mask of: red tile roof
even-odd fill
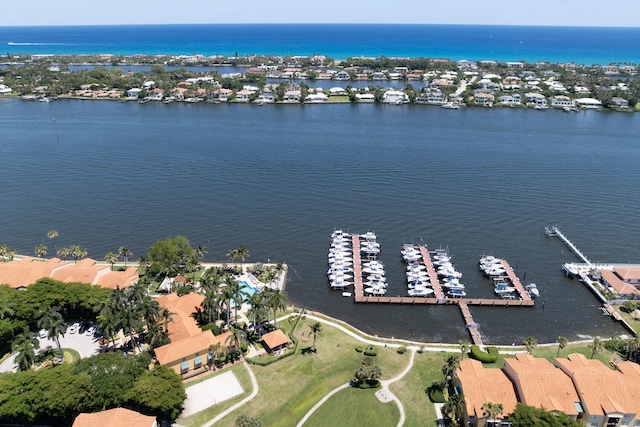
[[[134,411],[124,408],[114,408],[109,410],[93,413],[82,413],[77,416],[72,427],[120,427],[124,426],[131,427],[157,427],[156,417],[144,415]]]

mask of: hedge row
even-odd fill
[[[471,345],[471,357],[484,363],[492,363],[496,362],[498,357],[499,353],[497,348],[492,346],[486,347],[487,351],[483,351],[476,345]]]

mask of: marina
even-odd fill
[[[480,325],[475,321],[468,306],[517,307],[534,307],[535,303],[529,291],[524,287],[512,268],[506,260],[491,257],[494,264],[500,266],[497,278],[504,283],[510,283],[509,292],[515,291],[518,296],[495,298],[465,298],[464,285],[459,283],[460,274],[454,269],[450,258],[445,251],[440,249],[429,251],[426,245],[404,245],[401,251],[403,259],[407,264],[408,296],[386,296],[386,280],[382,265],[376,259],[380,247],[372,244],[377,236],[372,232],[362,235],[345,233],[341,230],[336,230],[331,235],[330,265],[336,244],[349,241],[350,247],[344,246],[343,256],[351,256],[353,261],[353,282],[346,285],[353,285],[353,292],[343,292],[342,296],[349,297],[353,296],[353,303],[397,305],[457,305],[461,311],[465,324],[473,343],[480,346],[484,345],[478,328]],[[425,296],[418,296],[411,293],[420,285]],[[372,284],[371,276],[376,276],[381,283],[377,286]],[[329,274],[332,288],[336,288],[333,275]],[[336,264],[332,264],[329,271],[333,271]],[[376,249],[375,254],[370,251],[374,246]],[[459,285],[455,287],[450,286],[455,282]],[[377,270],[372,269],[372,264],[376,266]],[[413,276],[417,271],[420,276]],[[365,259],[360,255],[366,254]]]

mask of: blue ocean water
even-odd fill
[[[85,54],[108,53],[128,55],[137,54],[202,54],[208,56],[219,54],[227,56],[253,54],[303,55],[323,54],[336,59],[361,56],[370,57],[420,57],[477,60],[573,62],[579,64],[639,63],[640,28],[505,26],[363,24],[202,24],[196,25],[79,26],[5,27],[0,32],[0,51],[12,54],[22,53],[35,54]]]

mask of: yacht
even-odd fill
[[[510,287],[506,285],[498,285],[494,288],[494,292],[498,295],[503,295],[512,293],[517,290],[513,287]]]
[[[378,238],[377,237],[375,233],[369,231],[369,232],[366,233],[360,236],[362,238],[368,241],[374,241]]]
[[[353,268],[352,266],[344,265],[332,265],[327,271],[327,275],[345,273],[351,273],[353,272]]]
[[[409,289],[415,289],[417,288],[430,286],[430,282],[429,281],[421,280],[418,279],[416,280],[409,281],[408,286]]]
[[[531,283],[525,287],[528,293],[531,298],[536,298],[540,296],[539,290],[538,289],[535,283]]]
[[[448,109],[459,109],[459,106],[451,102],[447,102],[447,103],[441,105],[441,108]]]
[[[448,282],[444,284],[443,283],[443,287],[448,289],[449,290],[463,290],[465,289],[465,285],[461,283],[456,281],[457,282]]]
[[[373,287],[367,287],[363,289],[365,293],[368,294],[376,296],[382,296],[386,294],[386,290],[385,288]]]
[[[408,291],[408,295],[414,297],[426,297],[434,293],[434,289],[423,287],[419,287],[421,288],[415,287],[417,288],[411,289]]]
[[[453,297],[462,297],[466,296],[466,292],[460,289],[450,289],[449,291],[448,289],[447,295]]]
[[[463,274],[459,272],[449,267],[450,268],[440,269],[436,273],[440,276],[445,276],[449,277],[460,278]]]
[[[353,285],[353,282],[349,282],[345,280],[338,279],[336,280],[331,281],[331,285],[332,289],[343,289]]]

